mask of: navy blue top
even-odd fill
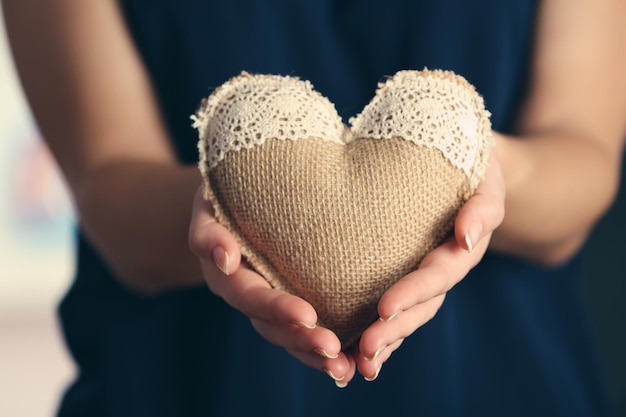
[[[357,377],[345,390],[338,389],[326,374],[309,369],[257,335],[247,319],[204,288],[178,290],[156,298],[141,297],[122,288],[87,241],[80,234],[77,278],[60,308],[66,339],[80,369],[79,377],[66,393],[59,413],[60,417],[136,416],[374,416],[605,416],[608,412],[585,321],[578,260],[558,269],[546,269],[520,260],[489,254],[448,296],[436,317],[412,335],[385,365],[378,379],[370,384]],[[213,1],[125,0],[120,2],[130,29],[154,85],[162,114],[182,162],[195,165],[197,133],[190,127],[190,116],[212,89],[242,71],[295,75],[311,81],[316,89],[333,101],[344,120],[360,111],[373,95],[377,82],[401,69],[438,68],[452,70],[466,77],[484,97],[496,130],[509,133],[525,89],[537,7],[533,0],[441,0],[435,1],[245,0]]]

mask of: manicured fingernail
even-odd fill
[[[213,259],[216,265],[225,275],[229,275],[229,266],[230,258],[228,252],[226,252],[224,248],[220,246],[216,246],[213,251]]]
[[[315,324],[306,323],[301,321],[300,321],[298,322],[291,322],[295,325],[308,329],[314,329],[318,326]]]
[[[365,360],[368,361],[372,361],[376,359],[386,347],[386,345],[384,345],[380,347],[379,348],[375,353],[374,356],[370,358],[371,357],[365,357]]]
[[[335,359],[338,358],[338,354],[331,355],[327,353],[324,349],[318,348],[319,349],[314,349],[314,352],[321,356],[325,358],[331,359]]]
[[[468,252],[471,253],[475,245],[478,241],[482,232],[482,224],[479,222],[475,222],[470,225],[469,229],[466,233],[465,238],[465,244],[466,242]]]
[[[345,378],[345,376],[340,377],[336,377],[329,369],[324,368],[323,370],[336,382],[340,382],[344,380]]]
[[[472,252],[473,248],[473,247],[469,233],[468,231],[465,235],[465,242],[467,247],[467,251],[470,253]]]
[[[395,318],[399,313],[400,315],[400,311],[397,311],[387,318],[384,318],[380,317],[379,320],[383,322],[388,322]]]
[[[335,381],[335,385],[339,388],[343,388],[347,387],[348,383],[347,382]]]
[[[365,380],[369,382],[371,382],[375,380],[378,376],[381,370],[381,367],[378,367],[374,376],[372,377],[364,377]]]

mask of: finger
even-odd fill
[[[489,165],[485,177],[476,190],[474,194],[462,207],[459,212],[455,221],[455,237],[458,243],[467,250],[471,252],[478,242],[493,231],[501,224],[504,217],[505,207],[505,186],[500,166],[498,161],[493,152],[489,160]]]
[[[233,235],[223,226],[217,222],[210,202],[205,200],[202,196],[202,186],[197,193],[194,202],[188,237],[190,249],[202,260],[214,263],[224,274],[229,275],[239,267],[241,258],[239,246]]]
[[[255,319],[295,324],[301,327],[312,329],[316,327],[317,319],[317,314],[311,304],[300,298],[280,290],[272,289],[268,282],[261,275],[250,269],[243,267],[235,271],[231,276],[220,279],[210,280],[213,291],[220,296],[229,304],[236,309],[242,312],[251,319]]]
[[[274,344],[283,347],[292,355],[308,366],[325,372],[334,380],[339,387],[345,387],[354,374],[355,370],[355,362],[340,350],[340,341],[332,331],[322,327],[317,327],[313,329],[307,329],[294,325],[285,323],[267,322],[259,320],[252,320],[253,326],[265,339]]]
[[[365,360],[372,362],[378,362],[378,358],[384,350],[396,343],[398,340],[402,340],[414,333],[420,327],[429,321],[434,317],[441,306],[445,298],[445,294],[443,294],[403,311],[392,319],[385,321],[379,320],[373,323],[363,334],[360,341],[359,346]]]
[[[202,186],[198,191],[195,198],[189,236],[189,243],[191,248],[200,258],[202,268],[209,287],[214,293],[222,297],[225,301],[251,318],[272,321],[292,321],[308,327],[315,327],[317,319],[316,313],[310,304],[299,298],[279,291],[274,291],[265,279],[255,272],[247,268],[239,268],[241,258],[239,247],[235,239],[230,232],[216,221],[211,204],[202,197]],[[230,274],[229,278],[224,280],[226,273]],[[225,253],[226,257],[219,257]]]
[[[277,322],[252,319],[251,321],[256,330],[267,340],[271,343],[280,346],[293,353],[297,352],[315,354],[321,358],[330,359],[337,359],[342,355],[345,360],[345,355],[341,354],[341,345],[339,340],[335,334],[329,329],[319,326],[313,329],[309,329],[298,325],[284,322]]]
[[[353,378],[356,372],[356,367],[354,359],[350,356],[347,356],[343,354],[337,359],[327,359],[313,353],[295,352],[289,352],[293,356],[308,366],[326,373],[334,382],[338,388],[345,388]]]
[[[400,339],[383,348],[375,359],[366,359],[364,354],[357,355],[356,363],[359,371],[366,381],[371,382],[377,379],[380,374],[384,363],[391,357],[392,353],[398,349],[403,343],[404,339]]]
[[[446,293],[463,278],[482,258],[487,248],[489,239],[482,239],[470,254],[453,239],[449,239],[429,253],[424,259],[417,270],[408,274],[387,290],[380,299],[378,306],[379,315],[384,321],[414,306]]]

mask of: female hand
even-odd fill
[[[384,293],[378,304],[379,320],[371,325],[362,335],[359,345],[352,354],[359,371],[368,381],[377,378],[383,364],[402,343],[404,339],[432,318],[441,306],[448,291],[464,278],[471,269],[480,262],[486,251],[493,231],[500,225],[504,216],[505,188],[502,172],[496,154],[492,151],[486,176],[477,189],[475,193],[462,207],[455,221],[454,235],[427,255],[420,265],[419,269],[405,276]]]
[[[316,325],[317,315],[313,307],[303,299],[279,290],[272,289],[265,279],[242,262],[239,245],[232,234],[216,220],[210,203],[203,198],[203,185],[195,195],[189,235],[189,244],[191,249],[199,258],[204,278],[211,291],[224,299],[227,303],[247,316],[256,330],[268,341],[284,348],[292,355],[308,366],[324,371],[341,387],[346,385],[355,373],[355,363],[353,359],[342,352],[339,339],[332,331]]]

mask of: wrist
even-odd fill
[[[108,166],[86,177],[82,184],[81,191],[77,197],[77,204],[83,228],[89,238],[109,265],[116,277],[126,286],[143,293],[156,293],[170,288],[198,284],[203,282],[198,260],[188,248],[187,238],[193,198],[201,182],[199,172],[193,167],[184,167],[179,165],[130,161]]]

